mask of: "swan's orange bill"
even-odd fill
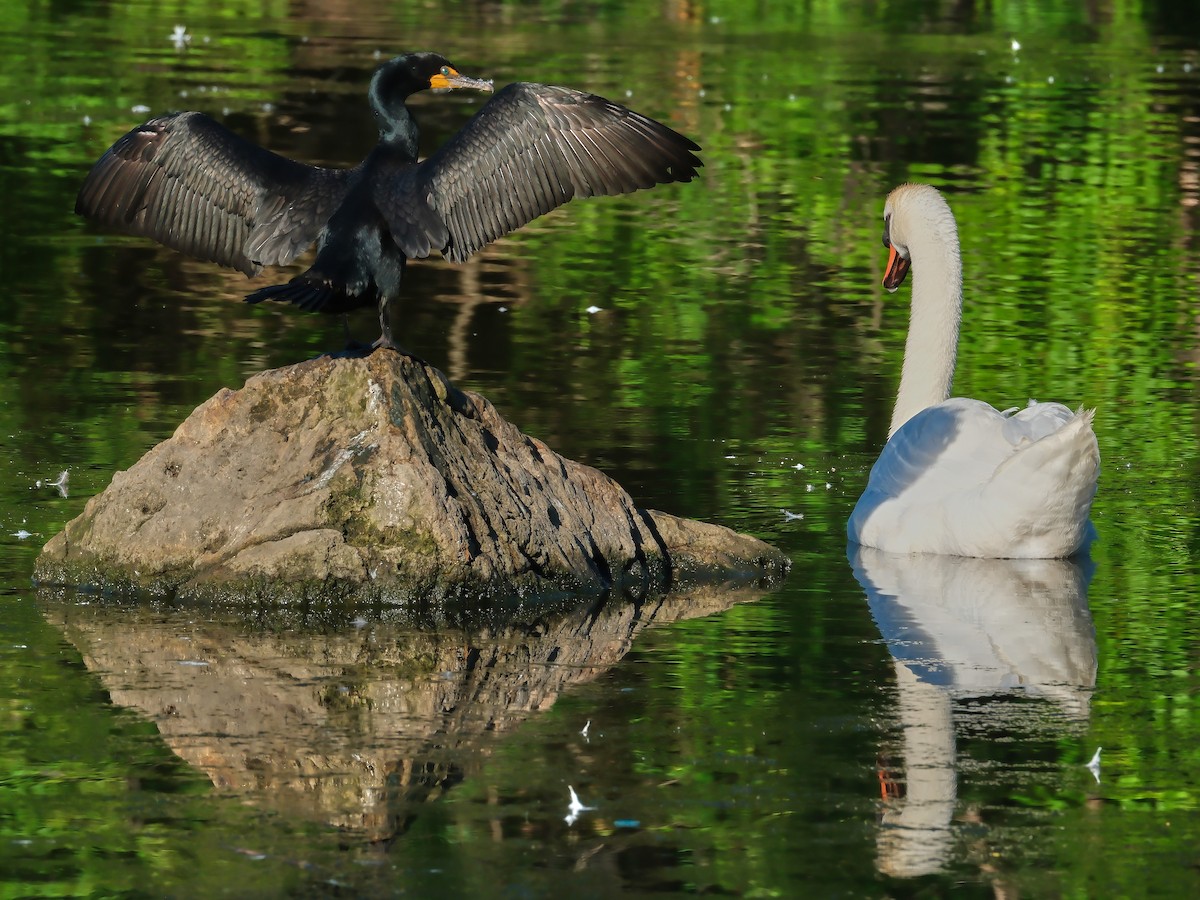
[[[894,246],[889,246],[889,256],[886,271],[881,284],[890,292],[896,291],[906,276],[911,264],[910,260],[905,258],[898,253]]]

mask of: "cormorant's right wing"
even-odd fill
[[[265,265],[285,264],[311,245],[345,194],[356,171],[314,167],[282,157],[244,139],[200,112],[181,112],[154,118],[118,139],[93,166],[79,192],[75,211],[106,226],[152,239],[174,249],[254,275]]]

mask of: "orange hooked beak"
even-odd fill
[[[899,254],[894,246],[889,245],[889,256],[885,273],[882,282],[883,286],[890,292],[895,292],[904,280],[911,265],[911,261]]]
[[[430,79],[429,87],[436,91],[443,91],[457,89],[474,89],[491,93],[494,89],[493,81],[489,80],[478,79],[463,75],[450,66],[445,66],[441,71],[433,75]]]

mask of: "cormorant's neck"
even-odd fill
[[[385,144],[414,163],[418,159],[419,145],[419,132],[416,120],[406,106],[400,106],[399,110],[392,110],[385,116],[377,113],[376,117],[379,129],[380,144]]]

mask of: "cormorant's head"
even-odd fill
[[[442,55],[430,52],[418,52],[398,56],[381,65],[374,74],[369,91],[370,104],[382,130],[399,119],[406,99],[414,93],[425,90],[442,91],[467,88],[489,92],[493,90],[493,82],[463,75]]]

